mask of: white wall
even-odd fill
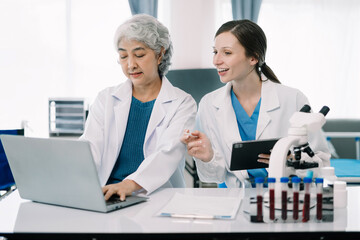
[[[201,0],[172,0],[171,3],[170,25],[169,27],[174,47],[173,64],[171,69],[207,68],[212,67],[212,51],[213,41],[212,37],[215,33],[214,29],[215,21],[215,1]]]

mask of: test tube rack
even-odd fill
[[[246,217],[250,222],[259,223],[280,223],[313,222],[333,222],[334,217],[333,194],[333,186],[328,186],[323,188],[323,192],[321,214],[321,219],[317,220],[317,208],[316,187],[313,182],[311,185],[309,212],[309,219],[304,221],[303,217],[304,199],[304,194],[303,190],[300,190],[299,195],[298,218],[294,220],[293,203],[293,197],[291,185],[290,183],[288,188],[286,214],[282,208],[275,207],[275,217],[270,220],[270,210],[269,197],[267,183],[264,183],[262,203],[258,203],[257,199],[258,199],[255,188],[247,187],[245,189],[245,196],[241,208]],[[280,197],[275,197],[275,202],[278,203],[282,201]],[[261,207],[262,216],[258,216],[258,208]],[[284,220],[283,214],[287,216]],[[246,186],[251,186],[251,184],[246,184]]]

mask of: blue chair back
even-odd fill
[[[190,94],[198,104],[203,96],[208,93],[217,89],[225,85],[225,84],[221,82],[218,74],[216,68],[210,69],[188,69],[170,70],[166,75],[169,80],[174,86],[179,88]]]
[[[14,179],[11,172],[4,150],[3,146],[0,139],[0,190],[6,190],[8,189],[15,184]],[[5,135],[24,135],[24,129],[15,129],[13,130],[0,130],[0,135],[4,134]]]

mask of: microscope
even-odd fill
[[[312,159],[315,155],[308,143],[308,133],[318,131],[326,123],[325,116],[330,110],[326,105],[317,113],[310,113],[311,109],[309,105],[304,105],[299,112],[294,113],[290,119],[290,126],[288,132],[288,136],[278,140],[274,147],[270,156],[269,171],[268,170],[269,176],[278,179],[285,176],[296,175],[296,169],[309,169],[319,167],[318,162],[309,162],[301,161],[301,154],[304,153],[308,154]],[[293,146],[293,150],[295,159],[289,160],[287,158],[289,149]]]
[[[264,205],[269,208],[269,214],[263,215],[262,208],[262,200],[261,196],[262,188],[261,179],[256,182],[257,198],[256,202],[250,200],[250,221],[257,222],[276,222],[279,220],[283,222],[306,222],[315,218],[311,215],[310,209],[316,205],[316,218],[320,221],[333,221],[333,211],[322,211],[323,203],[329,205],[328,200],[330,196],[327,190],[326,200],[323,202],[323,195],[322,180],[317,191],[321,190],[321,193],[311,197],[311,190],[312,178],[303,178],[303,183],[300,183],[300,178],[294,178],[290,185],[287,177],[296,176],[301,177],[307,169],[311,169],[318,168],[321,160],[313,151],[308,142],[308,137],[309,133],[319,131],[326,122],[325,117],[330,110],[326,105],[317,113],[312,113],[310,106],[304,105],[299,112],[295,112],[289,120],[290,124],[288,131],[288,136],[278,140],[271,151],[268,173],[268,185],[268,190],[264,194],[264,199],[267,199]],[[292,195],[292,199],[288,194],[288,187],[294,187],[295,190]],[[289,158],[289,149],[293,149],[294,159]],[[307,160],[302,159],[302,154],[307,154],[310,158]],[[293,211],[293,217],[287,217],[287,211]],[[303,212],[303,217],[299,217],[299,210]],[[281,214],[276,214],[275,210],[281,210]],[[301,184],[303,184],[304,190],[301,192]],[[331,198],[333,196],[331,190]],[[298,200],[303,199],[303,201]]]
[[[309,105],[304,105],[299,112],[295,112],[290,119],[290,126],[288,132],[288,136],[278,140],[274,147],[270,156],[270,160],[268,173],[269,177],[276,178],[275,188],[276,196],[279,197],[281,190],[280,178],[299,175],[295,170],[300,170],[318,168],[320,159],[317,159],[308,142],[308,133],[318,131],[326,123],[325,116],[330,110],[326,105],[317,113],[310,113],[311,109]],[[301,160],[301,154],[307,154],[315,161],[307,162]],[[295,159],[288,159],[288,152],[292,146]],[[276,208],[280,209],[279,203],[276,203]]]

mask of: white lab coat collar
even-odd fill
[[[178,96],[174,91],[173,87],[166,77],[163,77],[162,81],[162,85],[158,96],[155,102],[152,112],[151,117],[149,121],[145,138],[145,144],[149,138],[158,125],[159,125],[164,118],[166,114],[166,105],[176,99]]]
[[[129,79],[123,84],[118,87],[114,88],[111,94],[115,99],[114,103],[113,108],[115,119],[116,124],[115,124],[116,140],[113,146],[117,148],[117,155],[119,154],[120,148],[122,144],[126,129],[127,123],[130,107],[132,96],[132,83]],[[116,159],[111,159],[109,163],[110,166],[113,166]]]
[[[218,109],[218,114],[216,114],[216,121],[220,124],[221,132],[223,135],[223,139],[229,151],[231,152],[233,143],[237,142],[242,140],[239,131],[238,127],[235,113],[232,106],[230,91],[232,86],[231,82],[221,89],[223,89],[212,102],[214,107]],[[264,131],[271,121],[271,115],[268,113],[280,107],[279,98],[275,86],[276,83],[274,83],[269,80],[262,83],[261,98],[262,98],[256,134],[256,139],[259,139]],[[239,179],[248,178],[247,171],[233,171],[233,174]],[[230,166],[230,162],[228,162],[226,166]],[[230,158],[225,160],[230,161]]]
[[[233,142],[241,141],[241,137],[239,133],[236,117],[235,113],[232,106],[231,99],[230,91],[232,87],[232,83],[229,81],[220,93],[216,95],[212,102],[213,106],[218,109],[218,114],[216,114],[217,121],[221,126],[224,137],[227,146],[231,152]],[[276,83],[272,82],[269,80],[262,83],[261,98],[262,98],[260,111],[259,115],[256,135],[256,139],[260,138],[265,129],[271,121],[271,117],[268,113],[280,107],[279,97],[275,87]]]
[[[132,98],[132,82],[128,79],[121,87],[115,88],[111,95],[118,101],[114,103],[114,109],[116,124],[117,140],[118,146],[122,146],[122,141],[124,136],[127,124],[123,124],[127,122],[128,116]],[[165,110],[166,104],[174,100],[178,97],[173,88],[171,84],[166,77],[163,77],[162,82],[161,88],[154,105],[150,119],[148,125],[145,138],[145,146],[147,141],[153,132],[156,128],[161,122],[165,116],[166,111]],[[144,150],[144,155],[146,152]]]
[[[277,83],[275,83],[269,80],[268,80],[262,83],[261,98],[261,104],[258,121],[256,135],[256,139],[259,139],[261,135],[264,131],[265,129],[271,121],[271,117],[268,113],[280,107],[280,103],[278,94],[275,87]]]
[[[236,117],[235,113],[232,106],[230,91],[232,87],[232,83],[230,82],[226,84],[226,85],[220,93],[214,98],[212,102],[214,107],[218,109],[218,113],[215,116],[216,120],[218,123],[221,130],[220,132],[224,135],[223,138],[225,140],[226,144],[230,151],[232,150],[232,144],[235,142],[241,141],[241,137],[239,133]]]

